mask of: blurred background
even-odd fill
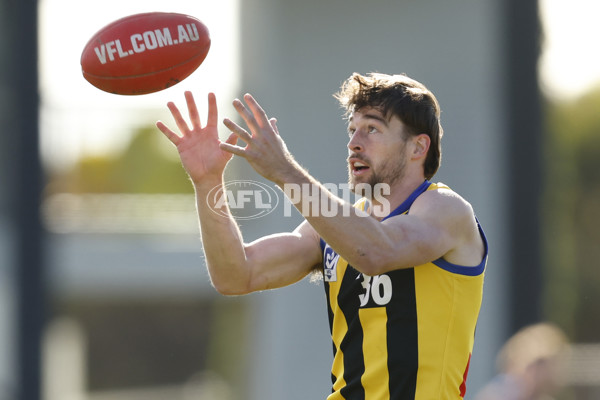
[[[158,118],[173,126],[165,105],[171,99],[183,106],[183,91],[192,89],[205,116],[207,91],[216,92],[221,116],[235,117],[230,101],[250,91],[275,118],[292,154],[320,181],[338,184],[346,182],[346,136],[342,112],[331,95],[352,72],[405,73],[427,85],[440,100],[445,131],[443,164],[437,177],[471,201],[490,241],[490,255],[466,398],[471,399],[498,373],[496,358],[506,341],[520,329],[539,322],[550,323],[564,334],[569,344],[555,399],[600,399],[600,227],[600,53],[599,2],[591,0],[461,0],[457,2],[373,0],[291,1],[287,0],[155,1],[102,1],[100,5],[73,0],[0,0],[0,400],[324,399],[330,390],[331,349],[323,287],[307,280],[281,290],[231,298],[217,295],[208,282],[197,228],[192,190],[173,147],[153,125]],[[206,61],[186,81],[159,93],[132,97],[107,94],[89,85],[80,74],[79,56],[88,39],[103,26],[123,16],[148,11],[180,12],[200,18],[211,31],[212,45]],[[270,232],[292,230],[301,220],[297,214],[287,218],[281,207],[265,217],[241,223],[247,242]],[[234,159],[227,169],[229,179],[262,180],[243,162]]]

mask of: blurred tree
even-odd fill
[[[548,269],[545,299],[545,311],[547,318],[557,322],[569,332],[572,340],[579,342],[600,342],[600,315],[597,311],[597,306],[600,302],[600,275],[597,262],[600,258],[600,111],[600,87],[575,100],[568,102],[555,102],[548,105],[548,131],[551,136],[546,153],[546,169],[544,223],[546,265]]]
[[[152,126],[140,128],[133,136],[127,148],[122,153],[86,157],[81,159],[69,170],[53,174],[49,178],[49,184],[48,191],[52,193],[62,192],[77,193],[192,193],[192,187],[176,155],[176,150],[170,147],[168,142],[158,133],[156,128]],[[171,157],[169,150],[173,153]]]

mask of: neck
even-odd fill
[[[390,185],[390,194],[381,197],[389,204],[389,210],[390,212],[398,207],[425,181],[425,177],[421,174],[415,174],[411,176],[406,176]],[[375,197],[373,200],[373,207],[378,207],[380,208],[386,205]],[[383,218],[385,215],[377,218]]]

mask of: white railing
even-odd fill
[[[42,215],[46,229],[53,233],[119,233],[196,234],[198,230],[194,196],[189,194],[75,194],[63,193],[50,196],[44,202],[42,209]]]

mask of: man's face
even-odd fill
[[[352,189],[359,183],[368,183],[372,187],[378,183],[385,183],[391,186],[404,177],[407,157],[405,153],[407,141],[409,135],[403,122],[397,117],[386,118],[378,109],[370,107],[364,107],[352,113],[348,126],[348,131],[350,139],[348,144],[349,154],[348,160],[349,176],[349,183]]]

